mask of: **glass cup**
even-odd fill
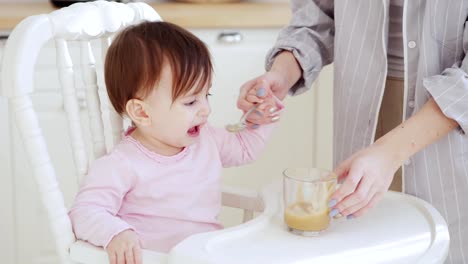
[[[327,229],[330,223],[329,210],[328,204],[330,197],[336,189],[337,179],[336,175],[331,171],[315,168],[288,168],[283,173],[284,220],[290,232],[305,236],[317,236],[323,231]]]

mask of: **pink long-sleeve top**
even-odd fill
[[[77,238],[105,248],[115,235],[127,229],[132,229],[138,234],[142,248],[164,252],[168,251],[183,239],[193,234],[220,229],[221,225],[217,219],[221,206],[220,176],[222,167],[238,166],[254,160],[263,148],[272,129],[271,125],[262,126],[255,130],[247,130],[237,133],[230,133],[225,130],[205,125],[201,130],[199,141],[173,156],[163,156],[150,151],[129,135],[125,135],[121,142],[109,154],[98,159],[93,163],[79,190],[69,214]]]

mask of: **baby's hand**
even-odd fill
[[[132,230],[127,230],[123,231],[115,236],[113,238],[110,242],[107,247],[107,251],[109,259],[110,264],[142,264],[142,256],[141,249],[138,237],[136,233]]]
[[[269,82],[264,79],[258,78],[247,83],[241,88],[241,92],[238,99],[238,107],[245,112],[255,105],[257,106],[256,110],[252,114],[248,116],[247,120],[250,127],[255,128],[262,124],[266,124],[280,120],[279,119],[281,110],[285,107],[283,104],[274,94],[271,90]]]

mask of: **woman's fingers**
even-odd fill
[[[254,86],[256,82],[255,78],[254,80],[247,81],[243,86],[242,84],[241,88],[239,92],[239,95],[237,103],[237,107],[242,110],[245,111],[246,111],[252,107],[254,103],[247,101],[247,95],[249,92]]]
[[[350,160],[347,160],[343,162],[336,168],[335,168],[334,172],[337,177],[338,184],[339,183],[340,183],[344,180],[348,173],[349,168]]]
[[[246,119],[248,123],[251,123],[260,125],[268,123],[267,119],[264,116],[263,112],[256,110],[254,110]]]
[[[237,105],[240,110],[246,111],[251,108],[253,104],[262,104],[264,101],[264,99],[271,95],[270,89],[270,85],[268,81],[262,78],[257,78],[247,82],[243,85],[242,85],[240,90],[239,97]]]
[[[373,197],[372,197],[367,205],[359,210],[351,214],[351,217],[347,217],[350,218],[356,218],[361,216],[365,214],[370,209],[374,207],[377,203],[377,202],[381,200],[384,194],[384,192],[379,192],[375,193]]]
[[[249,90],[248,94],[254,95],[259,98],[257,99],[262,99],[268,96],[269,92],[269,86],[270,86],[266,80],[257,80],[254,85],[255,88]]]
[[[349,171],[342,185],[337,189],[333,195],[332,194],[331,200],[335,200],[340,206],[341,201],[349,195],[353,193],[356,189],[360,181],[363,176],[364,171],[362,166],[354,162],[350,164],[350,166]]]
[[[254,94],[248,94],[246,97],[246,101],[251,104],[260,104],[264,102],[265,101]]]
[[[248,128],[253,129],[258,129],[256,128],[260,127],[261,124],[251,122],[247,120],[246,119],[246,124]]]
[[[342,200],[337,207],[340,212],[343,216],[347,216],[352,214],[366,206],[375,193],[374,189],[373,182],[369,177],[364,176],[361,180],[355,191],[351,194]]]
[[[246,120],[250,123],[253,123],[249,127],[253,128],[257,128],[259,126],[254,126],[253,124],[261,125],[270,123],[278,121],[281,109],[278,109],[274,96],[271,91],[269,82],[262,78],[258,78],[245,83],[241,88],[240,93],[237,105],[238,105],[238,108],[246,112],[254,106],[256,105],[256,110],[249,115]],[[283,108],[282,104],[279,108]]]
[[[276,122],[280,119],[280,117],[279,113],[272,113],[264,111],[258,110],[253,111],[247,118],[246,120],[251,123],[262,125],[263,124],[267,124],[271,123]]]
[[[254,84],[255,88],[250,89],[245,96],[245,98],[248,103],[255,104],[263,104],[268,95],[268,88],[267,90],[268,85],[265,81],[261,81],[262,85]]]

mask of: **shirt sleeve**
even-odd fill
[[[273,63],[276,56],[284,50],[291,51],[302,68],[302,77],[290,90],[290,94],[295,95],[299,94],[311,88],[313,82],[317,77],[322,68],[333,61],[334,37],[335,30],[333,13],[334,11],[334,0],[292,0],[291,4],[292,12],[292,18],[289,25],[281,30],[274,46],[268,53],[266,57],[265,67],[267,71],[271,69]]]
[[[428,77],[423,80],[423,84],[440,108],[443,113],[449,118],[454,120],[459,124],[459,128],[465,136],[468,131],[468,58],[465,56],[461,61],[456,63],[450,68],[445,69],[441,74]],[[464,54],[467,54],[468,50],[468,29],[466,26],[465,29],[463,39]]]
[[[235,133],[229,132],[223,128],[218,128],[207,125],[209,132],[214,139],[218,150],[223,167],[229,167],[243,165],[254,161],[264,149],[269,138],[276,124],[270,124],[266,125],[262,125],[256,129],[245,129],[242,131]]]
[[[95,161],[90,168],[80,187],[79,191],[71,208],[69,214],[76,238],[87,241],[97,246],[102,246],[105,248],[115,235],[127,229],[135,229],[118,217],[118,213],[125,195],[132,187],[133,174],[122,158],[118,158],[114,153],[109,156],[105,156]]]

